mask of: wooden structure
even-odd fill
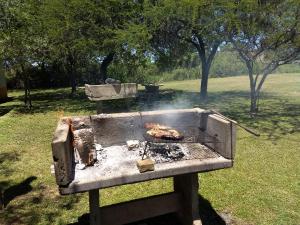
[[[89,191],[90,204],[90,220],[92,225],[120,225],[172,212],[176,212],[184,225],[201,224],[198,208],[198,177],[197,173],[232,167],[235,149],[236,129],[233,123],[215,114],[209,114],[204,110],[197,108],[181,110],[168,110],[145,112],[106,114],[61,119],[55,132],[52,147],[56,181],[59,186],[59,192],[63,195]],[[206,153],[201,152],[200,143],[191,143],[202,157],[186,160],[155,164],[155,171],[140,173],[136,165],[136,159],[130,159],[124,158],[124,162],[120,163],[108,173],[100,166],[94,166],[81,170],[74,170],[74,154],[72,142],[72,131],[80,129],[93,129],[95,143],[105,146],[111,146],[117,143],[124,143],[130,139],[143,140],[143,126],[145,122],[162,122],[175,128],[179,127],[197,136],[203,136],[204,140],[208,137],[213,137],[214,142],[203,143],[210,149]],[[174,192],[161,195],[103,207],[99,207],[99,189],[120,185],[145,181],[173,176],[174,184]],[[131,128],[137,132],[131,132]]]
[[[97,103],[97,114],[102,113],[102,109],[103,107],[102,103],[106,100],[121,99],[133,98],[136,97],[138,84],[134,83],[122,83],[120,84],[111,84],[93,85],[85,84],[85,92],[89,100],[98,102]]]

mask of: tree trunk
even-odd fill
[[[245,62],[247,67],[249,80],[250,88],[250,110],[249,112],[251,116],[254,116],[258,111],[258,105],[257,105],[259,89],[257,92],[256,87],[256,85],[258,77],[258,75],[257,74],[255,79],[254,77],[253,70],[253,61],[250,60],[245,57],[239,51],[239,53],[241,57]]]
[[[211,49],[211,50],[207,52],[205,48],[205,45],[201,37],[198,37],[199,43],[200,44],[194,43],[193,43],[196,48],[198,52],[199,57],[201,61],[202,74],[200,92],[200,99],[206,101],[207,99],[207,95],[208,81],[209,73],[211,66],[212,62],[217,51],[219,44],[220,46],[220,42],[216,41],[208,48]]]
[[[30,88],[30,80],[28,75],[25,70],[25,67],[22,63],[21,65],[21,77],[23,77],[24,87],[25,94],[24,98],[24,102],[25,106],[26,106],[31,109],[32,107],[31,97]]]
[[[208,66],[206,62],[202,62],[202,73],[201,84],[200,93],[200,97],[202,100],[206,100],[207,98],[208,79],[209,73],[210,68]]]
[[[250,111],[250,115],[253,116],[258,112],[258,104],[257,106],[258,98],[258,94],[255,89],[256,88],[252,89],[251,87],[251,95],[250,93],[251,98]]]
[[[27,89],[28,91],[26,82],[25,80],[24,85],[24,89],[25,93],[24,100],[25,107],[27,104],[28,98],[28,94]]]
[[[71,88],[71,95],[73,96],[76,92],[76,80],[75,75],[73,69],[71,69],[70,74]]]
[[[24,102],[27,107],[31,109],[32,107],[31,95],[30,88],[30,82],[29,78],[25,73],[24,81],[25,97]]]
[[[115,54],[116,53],[112,52],[108,54],[104,59],[101,64],[100,69],[100,81],[98,82],[103,83],[104,83],[104,82],[107,78],[107,71],[108,67],[113,60]]]
[[[71,96],[75,96],[74,95],[76,92],[76,85],[77,87],[76,80],[76,55],[69,51],[67,58],[67,71],[70,79],[71,91]]]
[[[75,67],[73,61],[74,60],[69,60],[69,63],[68,68],[67,68],[70,80],[71,92],[71,96],[73,96],[76,92],[76,78]]]
[[[29,77],[28,79],[28,100],[30,110],[32,107],[31,90]]]

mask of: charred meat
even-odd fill
[[[165,130],[172,129],[171,127],[165,126],[158,123],[145,123],[144,126],[146,129],[154,129]]]
[[[178,140],[178,141],[183,139],[183,137],[178,131],[171,127],[166,126],[156,123],[146,123],[145,126],[146,129],[150,129],[145,133],[150,136],[154,138],[169,140]]]

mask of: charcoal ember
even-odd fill
[[[168,162],[175,161],[179,160],[186,159],[189,154],[189,152],[180,145],[176,144],[168,144],[156,143],[152,143],[149,148],[148,150],[150,157],[159,163],[164,162]]]
[[[73,132],[74,138],[74,142],[75,156],[75,160],[80,161],[78,162],[87,165],[93,165],[94,162],[96,158],[96,152],[94,146],[94,137],[93,132],[91,128],[87,128],[89,129],[84,129],[76,130]]]

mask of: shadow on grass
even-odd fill
[[[78,93],[74,96],[72,96],[65,90],[58,89],[50,92],[44,91],[35,92],[31,95],[32,99],[32,104],[33,106],[31,110],[26,107],[20,106],[15,109],[17,113],[25,114],[44,113],[62,110],[71,112],[82,111],[90,111],[96,108],[88,100],[82,91],[78,91]],[[17,100],[22,101],[24,100],[24,96],[15,97]]]
[[[18,196],[23,195],[28,193],[33,190],[32,189],[31,182],[37,179],[37,177],[33,176],[31,176],[19,183],[10,187],[5,190],[4,191],[2,195],[2,201],[5,208],[9,203],[12,200]]]
[[[1,107],[0,105],[0,117],[3,116],[11,111],[14,107],[15,106],[11,106]]]
[[[199,214],[203,225],[224,225],[228,224],[229,225],[232,223],[231,219],[226,218],[222,218],[211,205],[209,201],[201,196],[200,194],[199,196]],[[171,213],[164,215],[160,216],[151,218],[136,222],[128,224],[126,225],[171,225],[169,224],[176,225],[182,225],[178,218],[177,214],[175,213]],[[68,224],[71,225],[88,225],[89,223],[89,214],[85,214],[78,218],[78,222],[76,223]]]
[[[2,99],[4,98],[0,98],[0,104],[12,101],[14,98],[12,97],[5,97],[7,98]]]
[[[283,98],[266,93],[263,94],[260,101],[260,113],[254,118],[250,118],[249,113],[249,91],[232,91],[214,92],[210,93],[207,101],[202,103],[198,92],[190,92],[167,89],[159,92],[159,95],[149,96],[143,91],[139,91],[137,98],[130,99],[126,101],[124,99],[104,101],[103,106],[103,113],[153,110],[177,108],[186,108],[199,107],[209,109],[215,109],[227,116],[251,128],[254,128],[266,135],[268,139],[275,141],[284,135],[300,131],[300,103],[287,98]],[[79,112],[84,112],[87,114],[96,114],[96,103],[88,100],[83,90],[79,90],[75,96],[71,97],[68,90],[64,89],[59,89],[48,92],[42,91],[32,93],[33,104],[33,108],[29,110],[21,105],[14,109],[18,113],[24,114],[45,113],[53,111],[66,111],[75,114]],[[1,106],[0,111],[9,111],[11,106]],[[16,97],[17,100],[23,100],[23,96]]]
[[[155,99],[152,99],[152,102],[144,107],[148,110],[156,109],[187,108],[198,107],[206,109],[214,109],[246,126],[255,129],[262,134],[268,139],[274,142],[288,134],[291,134],[300,131],[300,102],[293,99],[283,98],[266,93],[265,92],[260,101],[260,111],[255,118],[251,118],[249,114],[249,93],[245,91],[234,91],[216,92],[210,93],[207,102],[200,101],[199,93],[195,92],[190,92],[166,90],[168,94],[166,98],[162,95]]]
[[[45,185],[41,183],[34,186],[30,183],[38,178],[31,176],[26,179],[18,184],[11,186],[4,191],[2,200],[7,207],[0,211],[0,224],[10,225],[11,224],[64,224],[60,218],[64,213],[71,213],[71,211],[78,202],[80,197],[76,195],[63,196],[53,195],[53,190],[49,189],[49,186]],[[19,198],[15,201],[13,203],[9,204],[15,198],[22,195],[26,195],[26,196]],[[3,183],[3,185],[8,185]],[[9,182],[7,182],[9,186]]]

